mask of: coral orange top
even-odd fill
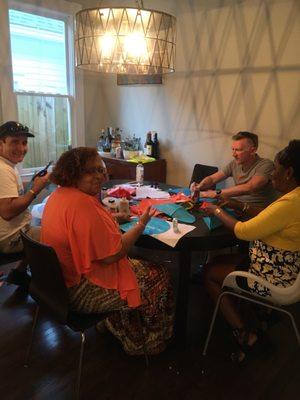
[[[127,302],[130,307],[136,307],[141,304],[140,292],[135,274],[132,269],[129,260],[125,257],[116,262],[109,264],[104,264],[101,260],[113,255],[121,249],[122,241],[122,236],[117,224],[110,214],[99,202],[97,198],[84,193],[75,188],[60,187],[49,198],[44,210],[42,221],[41,241],[54,248],[60,261],[67,288],[79,284],[82,277],[99,286],[108,289],[115,289],[120,293],[120,297]]]

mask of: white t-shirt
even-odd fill
[[[24,190],[23,185],[19,174],[17,169],[15,165],[6,159],[0,156],[0,199],[7,198],[14,198],[24,195]],[[14,218],[9,221],[4,220],[0,215],[0,241],[4,240],[15,233],[21,229],[26,225],[30,223],[31,219],[31,212],[27,209]]]

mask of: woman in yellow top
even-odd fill
[[[216,205],[210,204],[204,209],[208,215],[215,215],[229,228],[233,230],[236,236],[240,239],[251,241],[249,253],[250,259],[249,272],[262,277],[272,284],[285,287],[293,284],[300,270],[300,140],[292,140],[289,145],[277,154],[275,158],[275,167],[272,177],[272,181],[274,188],[283,194],[279,199],[275,201],[253,218],[245,222],[238,221]],[[241,348],[237,356],[237,362],[243,361],[247,352],[259,344],[258,335],[255,331],[247,331],[243,320],[231,299],[224,297],[221,303],[221,309],[226,319],[231,326]],[[206,266],[204,275],[206,287],[211,297],[216,301],[221,291],[223,280],[231,272],[237,269],[234,256],[229,255],[229,257],[224,256]],[[250,290],[259,292],[262,296],[268,296],[268,290],[254,282],[249,284]]]

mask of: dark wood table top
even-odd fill
[[[174,248],[173,248],[154,238],[148,235],[141,235],[135,244],[142,247],[173,251],[206,251],[228,247],[230,247],[236,244],[237,240],[233,232],[223,226],[222,226],[210,231],[202,218],[203,214],[201,212],[192,210],[191,213],[196,217],[196,221],[190,225],[196,226],[196,228],[180,238],[180,239]],[[168,184],[158,183],[159,188],[167,191],[173,188],[180,188],[177,186]],[[123,180],[112,180],[105,184],[106,187],[110,187],[127,182]],[[150,184],[153,182],[145,182],[145,184]]]

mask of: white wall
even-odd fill
[[[164,76],[163,85],[117,86],[115,76],[88,72],[80,72],[84,77],[86,145],[95,145],[100,128],[107,126],[119,126],[127,132],[134,133],[144,139],[147,131],[154,130],[159,133],[162,157],[167,159],[168,173],[167,179],[169,183],[187,184],[194,164],[198,162],[221,166],[231,159],[230,149],[231,135],[238,130],[249,130],[258,133],[260,138],[260,154],[270,158],[292,138],[300,138],[300,13],[299,0],[144,0],[145,7],[166,11],[177,17],[177,42],[176,73]],[[75,0],[85,7],[104,5],[122,5],[135,6],[136,1],[110,0],[100,2],[96,0]]]
[[[167,159],[168,171],[167,182],[185,184],[189,181],[193,165],[197,162],[221,166],[230,160],[230,137],[237,130],[249,130],[258,133],[260,138],[260,154],[270,158],[292,138],[300,138],[300,97],[299,93],[300,69],[300,13],[298,0],[255,0],[235,1],[167,0],[155,3],[149,0],[144,2],[145,7],[156,8],[170,12],[177,16],[177,52],[176,73],[165,76],[163,85],[117,86],[115,76],[99,76],[97,90],[91,81],[86,92],[86,110],[91,111],[88,116],[87,144],[95,144],[96,132],[107,125],[119,126],[144,138],[147,130],[156,130],[159,134],[163,157]]]

